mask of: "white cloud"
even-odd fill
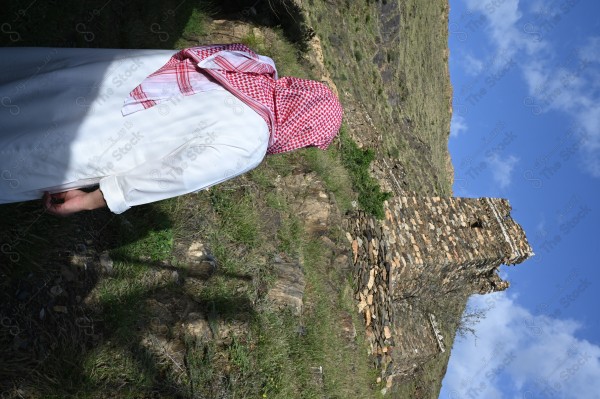
[[[468,126],[467,125],[464,117],[460,115],[456,114],[453,114],[451,122],[450,135],[452,137],[457,137],[460,133],[468,130]]]
[[[533,34],[527,28],[529,22],[522,19],[523,15],[519,8],[519,0],[500,0],[492,1],[466,0],[467,7],[472,11],[476,11],[482,13],[485,17],[488,25],[480,29],[488,33],[492,41],[497,47],[497,53],[502,54],[509,58],[513,57],[518,51],[525,50],[529,54],[542,51],[546,47],[546,43],[539,39],[539,35]]]
[[[586,132],[593,132],[593,134],[586,134],[583,138],[583,146],[587,150],[594,152],[600,150],[600,104],[596,103],[597,104],[588,104],[582,107],[577,113],[578,122]]]
[[[470,54],[466,54],[463,59],[464,63],[465,72],[471,76],[475,76],[479,74],[483,70],[484,64],[481,60]]]
[[[492,171],[494,180],[498,183],[501,189],[507,188],[511,184],[512,180],[512,172],[514,168],[518,161],[518,158],[512,155],[505,157],[500,157],[497,153],[493,153],[485,160]]]
[[[554,76],[550,76],[551,72],[543,62],[533,60],[526,65],[522,66],[523,73],[529,94],[533,96],[539,97],[550,91],[549,85],[552,83]]]
[[[584,129],[584,136],[580,138],[581,140],[581,147],[584,152],[584,164],[589,173],[596,177],[600,177],[600,104],[596,103],[582,109],[578,112],[576,117],[578,122]]]
[[[515,302],[515,298],[503,292],[482,296],[473,296],[470,300],[475,306],[492,308],[487,315],[476,327],[476,340],[457,340],[453,348],[447,373],[443,382],[441,398],[458,399],[485,398],[503,398],[498,392],[514,392],[514,398],[545,398],[588,399],[600,397],[600,347],[575,335],[583,326],[572,320],[563,320],[543,315],[535,315]]]
[[[536,227],[536,231],[540,234],[544,234],[546,231],[546,220],[544,216],[542,216],[540,220],[537,224]]]
[[[492,1],[464,0],[469,9],[485,16],[486,24],[478,29],[487,34],[494,47],[489,53],[497,55],[502,54],[503,59],[510,58],[517,59],[530,95],[523,99],[523,104],[537,116],[554,110],[563,113],[583,132],[577,139],[583,143],[580,149],[583,166],[593,177],[600,177],[600,105],[600,83],[597,78],[600,74],[600,36],[591,37],[578,49],[570,54],[559,57],[555,54],[554,43],[548,41],[549,32],[560,23],[566,24],[565,18],[578,3],[547,4],[539,0],[520,6],[519,0],[496,0]]]
[[[600,37],[592,37],[588,39],[588,43],[581,49],[580,54],[581,58],[589,60],[593,62],[600,63]]]
[[[523,75],[528,86],[529,95],[537,108],[536,113],[543,113],[553,111],[557,111],[566,115],[580,131],[579,137],[574,138],[579,142],[584,167],[593,177],[600,177],[600,86],[597,79],[600,74],[600,57],[594,51],[600,51],[600,38],[590,38],[580,51],[573,57],[569,57],[554,64],[540,59],[522,67]]]
[[[556,7],[556,3],[550,3],[548,1],[536,0],[531,3],[530,10],[531,12],[541,19],[545,19],[554,18],[558,15],[560,15],[561,9],[558,7]]]

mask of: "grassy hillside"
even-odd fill
[[[280,74],[311,78],[317,77],[306,57],[308,25],[320,36],[327,65],[346,111],[342,133],[326,153],[312,148],[270,157],[251,173],[202,192],[134,208],[119,216],[102,209],[62,219],[45,214],[38,202],[1,205],[0,302],[0,390],[3,398],[31,397],[124,398],[379,398],[382,386],[375,383],[378,372],[366,355],[363,323],[357,317],[350,276],[347,244],[339,222],[353,202],[377,215],[384,195],[367,171],[370,161],[394,165],[403,189],[427,193],[449,194],[451,182],[446,149],[450,117],[446,59],[447,9],[442,1],[302,1],[306,13],[297,15],[291,3],[246,1],[198,2],[176,0],[137,2],[86,0],[32,4],[27,1],[13,1],[0,12],[13,33],[0,36],[1,46],[115,47],[122,48],[179,48],[214,42],[243,42],[276,60]],[[300,264],[306,281],[302,316],[274,307],[267,294],[277,284],[277,263]],[[447,358],[440,358],[392,394],[398,397],[436,397]],[[190,248],[200,248],[218,261],[218,271],[208,279],[197,274],[189,257]],[[319,225],[310,218],[315,212],[327,222]],[[380,181],[390,177],[376,174]]]
[[[347,94],[340,96],[349,108],[368,114],[367,118],[354,115],[353,137],[371,147],[377,148],[379,157],[402,166],[398,176],[402,181],[402,189],[426,194],[450,195],[453,176],[447,148],[450,124],[452,91],[448,73],[448,1],[401,0],[393,1],[309,1],[309,22],[321,39],[326,61],[335,82]]]
[[[448,69],[448,0],[399,0],[395,1],[310,1],[308,7],[308,22],[315,30],[321,41],[327,66],[340,92],[345,108],[353,111],[347,117],[350,136],[366,147],[374,149],[376,161],[383,165],[375,175],[381,180],[397,180],[400,184],[389,184],[396,193],[411,191],[421,195],[452,195],[453,171],[447,147],[450,127],[452,92]],[[401,398],[437,398],[450,354],[449,350],[422,366],[416,375],[395,387],[391,396]],[[459,317],[467,300],[461,296],[438,304],[423,298],[413,305],[438,314],[448,314],[450,319]],[[455,331],[446,324],[442,335],[449,337],[448,348],[452,347]]]

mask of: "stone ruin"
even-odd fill
[[[444,321],[437,320],[435,315],[414,304],[423,297],[435,302],[442,302],[452,295],[466,299],[470,294],[481,294],[505,290],[510,284],[499,277],[498,270],[501,264],[512,265],[520,263],[534,254],[521,227],[510,217],[511,207],[507,200],[496,198],[471,198],[400,196],[385,202],[385,219],[380,221],[359,211],[346,220],[347,237],[352,244],[355,279],[357,286],[355,294],[359,311],[364,316],[370,349],[390,387],[394,378],[409,375],[419,366],[446,350],[440,326]]]

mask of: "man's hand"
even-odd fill
[[[81,190],[73,190],[51,194],[49,192],[45,192],[42,199],[44,207],[47,212],[59,216],[67,216],[80,211],[96,209],[107,206],[102,193],[98,188],[96,190],[89,193]]]

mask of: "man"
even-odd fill
[[[0,162],[0,203],[22,201],[42,197],[47,211],[60,216],[107,206],[113,213],[122,213],[130,207],[201,190],[246,172],[259,165],[265,155],[284,152],[308,146],[327,148],[339,130],[343,109],[334,94],[320,82],[288,77],[278,78],[274,63],[270,58],[258,55],[243,44],[193,47],[178,52],[161,50],[71,49],[0,49],[0,96],[4,106],[0,115],[0,146],[3,158]],[[100,187],[90,193],[79,189],[96,184]]]

